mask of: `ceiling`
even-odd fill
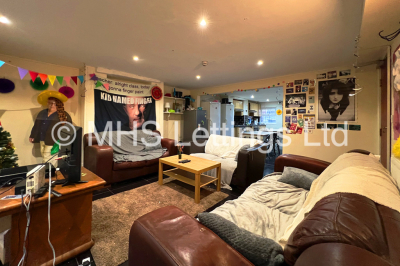
[[[363,4],[363,0],[309,0],[305,1],[287,0],[254,1],[232,0],[206,0],[202,1],[168,0],[137,1],[79,0],[62,1],[46,0],[39,1],[0,0],[0,13],[12,21],[10,25],[0,24],[0,49],[1,53],[67,66],[80,67],[84,64],[127,72],[160,80],[171,86],[190,89],[201,88],[340,66],[353,63],[354,38],[360,33]],[[208,23],[208,28],[201,30],[198,23],[204,15]],[[204,67],[200,63],[204,60],[209,61],[208,66]],[[135,54],[141,59],[136,62],[131,59]],[[259,59],[265,61],[261,67],[256,64]],[[195,75],[201,75],[201,79],[197,80]]]
[[[258,89],[257,93],[255,90],[240,91],[235,91],[231,93],[221,95],[232,96],[236,99],[244,100],[248,100],[256,102],[267,102],[267,99],[269,99],[269,102],[283,101],[283,87],[273,87],[275,88],[263,89]],[[253,94],[254,98],[250,98]]]

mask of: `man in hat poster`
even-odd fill
[[[36,119],[30,135],[29,140],[32,143],[40,143],[40,148],[43,159],[43,162],[47,162],[51,157],[51,150],[55,142],[52,135],[52,131],[58,122],[64,121],[67,122],[72,123],[71,117],[64,109],[64,104],[68,99],[65,95],[59,92],[55,91],[45,91],[40,93],[37,99],[40,104],[48,107],[41,111],[40,111]],[[57,131],[55,128],[54,133],[56,139],[57,136]]]

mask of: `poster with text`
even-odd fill
[[[108,91],[102,86],[95,88],[94,92],[95,104],[95,126],[97,131],[102,133],[105,129],[109,120],[112,124],[112,130],[114,131],[118,130],[118,121],[121,125],[121,130],[126,131],[130,131],[136,129],[143,129],[146,121],[151,121],[154,123],[146,124],[145,128],[151,130],[155,130],[156,115],[155,102],[151,95],[152,85],[138,84],[129,83],[100,78],[99,79],[100,82],[109,84],[109,89]]]
[[[318,121],[356,121],[356,117],[355,98],[354,94],[355,84],[355,78],[347,78],[345,79],[341,79],[325,81],[320,81],[318,85]]]

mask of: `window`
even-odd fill
[[[261,113],[260,122],[262,124],[276,124],[276,107],[263,107],[262,105],[261,109]]]

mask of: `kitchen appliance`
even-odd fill
[[[234,109],[235,109],[233,104],[222,104],[221,107],[221,135],[232,136],[234,136]],[[225,132],[224,129],[224,128],[226,128]]]
[[[202,110],[189,110],[184,112],[184,136],[183,134],[184,141],[193,141],[193,140],[192,136],[194,131],[198,128],[201,129],[205,129],[196,132],[195,137],[197,139],[203,139],[207,137],[205,131],[206,130],[208,130],[208,121],[206,116],[207,112],[208,111]]]
[[[217,102],[201,102],[201,106],[207,113],[208,122],[208,126],[207,129],[210,135],[213,134],[220,135],[221,115],[221,103]]]
[[[247,115],[243,115],[245,116],[234,116],[234,123],[235,121],[234,125],[237,126],[245,126],[246,124],[247,119]]]

